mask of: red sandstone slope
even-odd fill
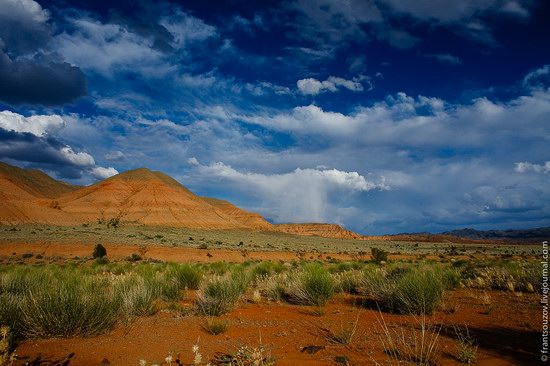
[[[171,177],[159,172],[154,172],[143,168],[122,173],[87,187],[75,187],[55,180],[43,173],[35,170],[24,170],[0,162],[0,224],[38,223],[57,225],[73,225],[117,218],[123,223],[176,227],[207,229],[226,229],[241,228],[282,232],[300,235],[312,235],[335,238],[360,238],[361,236],[337,225],[327,224],[294,224],[272,225],[257,213],[251,213],[241,209],[226,201],[197,196]]]
[[[275,229],[282,232],[299,235],[312,236],[317,236],[331,238],[356,239],[362,238],[362,236],[351,231],[347,230],[340,226],[335,224],[313,223],[304,223],[302,224],[283,224],[275,225]]]
[[[72,191],[78,188],[55,180],[40,171],[34,170],[25,170],[0,162],[0,224],[11,224],[41,222],[65,224],[78,222],[56,209],[54,204],[50,199],[60,194]]]
[[[128,222],[149,225],[211,229],[246,228],[247,226],[236,219],[197,196],[173,179],[159,172],[154,172],[143,168],[122,173],[93,185],[58,197],[59,208],[65,212],[81,217],[84,221],[94,221],[101,219],[119,218],[123,222]]]
[[[227,201],[206,197],[200,197],[205,201],[215,207],[221,210],[226,214],[247,227],[255,229],[264,230],[273,230],[274,226],[263,218],[260,214],[243,210],[234,205]]]

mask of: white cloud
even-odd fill
[[[174,14],[168,17],[163,17],[159,23],[163,26],[173,35],[175,43],[180,47],[184,47],[191,42],[202,41],[217,35],[217,31],[215,27],[207,24],[202,20],[189,15],[179,10],[177,10]]]
[[[327,80],[323,81],[318,80],[313,78],[309,78],[303,79],[297,81],[297,86],[300,92],[305,95],[316,95],[324,91],[336,92],[340,86],[354,92],[363,91],[364,89],[361,83],[359,78],[354,78],[353,80],[349,80],[339,77],[330,76]]]
[[[115,151],[109,152],[104,155],[105,159],[112,161],[121,161],[125,159],[125,154],[121,151],[117,150]]]
[[[373,190],[389,190],[382,176],[377,183],[368,179],[356,172],[347,172],[334,169],[304,169],[298,168],[289,173],[273,174],[247,173],[239,171],[223,163],[219,162],[208,165],[200,165],[197,160],[196,170],[199,174],[211,178],[216,177],[225,179],[233,184],[235,190],[252,190],[258,194],[265,205],[265,212],[279,222],[291,221],[298,222],[325,222],[334,220],[333,204],[342,196],[359,192],[367,192]]]
[[[502,12],[514,14],[524,17],[529,14],[528,10],[516,1],[511,0],[507,1],[491,0],[451,0],[443,1],[421,0],[383,0],[387,3],[396,11],[409,14],[419,19],[426,20],[432,19],[442,22],[456,22],[465,19],[471,18],[479,14],[486,12],[498,13]]]
[[[549,173],[550,171],[550,161],[547,161],[543,164],[536,164],[528,162],[521,162],[515,163],[515,171],[521,173],[535,172],[536,173]]]
[[[198,160],[194,157],[191,157],[187,160],[188,164],[189,164],[193,166],[199,166],[200,164]]]
[[[69,146],[65,146],[60,149],[61,154],[64,156],[66,160],[70,162],[76,166],[86,167],[95,165],[95,161],[93,157],[89,154],[85,152],[76,152]]]
[[[60,115],[36,115],[28,117],[5,110],[5,111],[0,112],[0,127],[10,131],[10,130],[23,133],[31,133],[36,136],[42,137],[47,135],[56,133],[65,127],[65,123]]]
[[[49,18],[49,12],[41,7],[41,5],[35,1],[31,0],[0,0],[0,15],[2,15],[19,21],[24,23],[31,22],[41,24],[46,22]]]
[[[433,58],[439,61],[439,62],[446,63],[452,65],[461,65],[462,61],[456,56],[449,54],[427,54],[426,57]]]
[[[290,133],[298,137],[317,138],[335,145],[342,144],[358,146],[382,146],[388,144],[396,146],[425,148],[438,146],[453,147],[486,147],[490,145],[498,145],[500,141],[519,137],[532,138],[539,136],[547,136],[545,116],[550,114],[550,91],[535,91],[531,95],[523,96],[505,103],[496,103],[484,98],[476,99],[469,104],[459,105],[450,105],[440,99],[421,96],[415,98],[402,93],[398,93],[368,107],[361,107],[348,114],[326,111],[315,105],[297,107],[288,112],[279,113],[274,115],[240,116],[239,120],[249,123],[261,125],[272,130]],[[519,120],[526,121],[521,125],[517,124]]]
[[[547,64],[530,72],[523,78],[522,82],[525,87],[530,88],[544,88],[550,86],[550,64]]]
[[[117,170],[112,167],[108,167],[108,168],[98,166],[91,169],[91,173],[95,178],[100,179],[105,179],[118,174],[119,173]]]
[[[73,33],[62,33],[55,37],[55,48],[69,62],[83,68],[108,75],[119,69],[134,71],[153,76],[162,76],[175,68],[164,63],[162,53],[156,50],[153,46],[154,39],[150,38],[145,38],[132,32],[125,26],[116,24],[104,23],[91,19],[81,18],[70,20],[76,29]]]

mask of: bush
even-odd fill
[[[200,287],[196,302],[197,307],[199,312],[208,315],[218,316],[231,311],[246,289],[249,282],[244,272],[240,271],[222,276],[216,275],[212,277]]]
[[[105,257],[107,254],[106,248],[101,244],[97,244],[94,249],[92,256],[94,259],[101,258]]]
[[[118,299],[99,282],[91,278],[83,278],[83,276],[75,276],[71,278],[66,277],[52,278],[38,289],[30,290],[20,304],[24,326],[24,334],[29,337],[59,337],[86,336],[98,334],[110,329],[116,323],[119,312]]]
[[[391,296],[393,305],[396,311],[403,314],[432,314],[436,309],[442,298],[445,287],[440,274],[431,269],[421,269],[406,274],[397,281],[395,289]]]
[[[195,266],[187,265],[178,265],[168,269],[168,271],[177,283],[179,288],[184,289],[184,288],[191,289],[195,290],[199,288],[203,275],[201,270]]]
[[[292,303],[315,306],[322,307],[326,305],[326,304],[334,294],[336,289],[336,285],[334,280],[328,272],[328,271],[318,264],[312,264],[306,266],[301,273],[299,273],[290,279],[285,295],[288,301]]]
[[[453,285],[453,281],[448,279],[444,279],[448,271],[430,269],[432,268],[410,269],[404,268],[402,269],[395,269],[389,274],[384,270],[366,271],[364,277],[364,287],[366,294],[370,296],[384,308],[390,311],[397,312],[403,314],[431,314],[435,310],[442,299],[445,288]]]
[[[388,252],[382,249],[381,249],[374,247],[371,249],[371,253],[373,257],[373,261],[378,264],[380,264],[382,261],[387,262],[388,254]]]

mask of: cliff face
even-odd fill
[[[313,223],[306,223],[302,224],[280,224],[274,226],[277,231],[292,234],[310,236],[317,236],[331,238],[354,239],[361,239],[362,236],[349,230],[347,230],[340,226],[335,224]]]

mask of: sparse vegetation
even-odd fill
[[[459,362],[463,364],[472,364],[476,363],[478,346],[475,344],[475,340],[471,336],[468,328],[466,324],[463,330],[455,326],[454,329],[458,342],[456,357]]]
[[[434,366],[438,364],[439,352],[439,336],[441,328],[428,323],[426,317],[422,316],[418,321],[418,329],[414,329],[408,330],[402,327],[398,329],[390,328],[380,312],[378,320],[379,325],[382,331],[382,334],[379,339],[384,349],[385,353],[391,361],[400,364],[404,362],[420,366]]]
[[[275,365],[275,361],[268,356],[266,350],[262,347],[241,346],[236,352],[229,354],[218,354],[214,361],[214,365],[227,366],[232,366],[236,365],[241,366],[270,366]]]
[[[229,321],[225,320],[221,320],[216,318],[208,318],[204,324],[202,326],[203,330],[210,334],[214,335],[218,335],[226,332],[228,329],[230,325]]]
[[[355,321],[347,324],[341,323],[339,328],[335,330],[330,331],[329,341],[339,344],[346,345],[351,343],[356,333],[359,319],[359,314]]]

